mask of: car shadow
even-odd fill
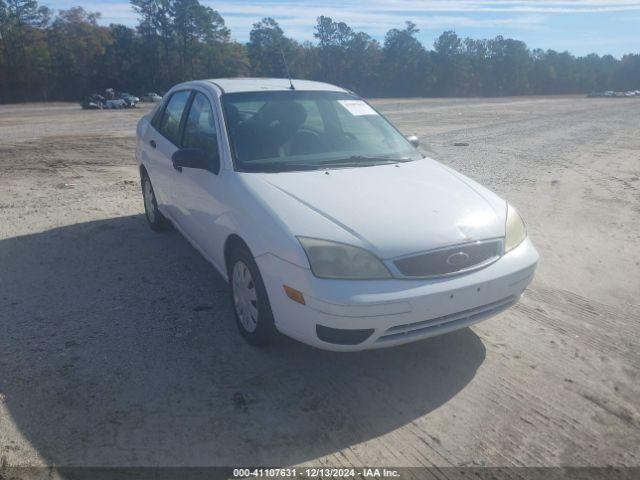
[[[70,225],[24,236],[0,240],[0,391],[10,418],[3,419],[4,429],[14,429],[24,438],[0,446],[11,460],[30,445],[47,464],[74,466],[128,466],[289,465],[309,461],[398,429],[446,403],[470,382],[486,355],[481,340],[469,329],[398,348],[345,354],[317,350],[287,339],[263,350],[244,344],[234,325],[226,282],[176,231],[158,235],[148,229],[143,216],[137,215]]]

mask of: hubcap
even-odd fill
[[[256,330],[258,318],[257,295],[254,281],[248,268],[241,260],[234,264],[232,278],[234,306],[239,319],[242,325],[246,331],[252,332]]]
[[[143,191],[143,195],[145,207],[145,209],[148,219],[152,224],[155,220],[154,194],[150,181],[147,178],[144,183]]]

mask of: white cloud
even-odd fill
[[[451,29],[496,28],[496,35],[502,30],[543,30],[551,15],[606,12],[629,12],[640,11],[640,0],[449,0],[326,0],[322,4],[291,0],[265,0],[252,2],[240,0],[200,0],[204,4],[209,5],[219,11],[230,28],[235,39],[245,41],[253,24],[266,16],[274,17],[289,36],[302,40],[313,40],[313,27],[318,16],[323,15],[348,23],[354,29],[364,31],[375,37],[381,38],[389,29],[403,26],[405,20],[412,20],[422,29]],[[87,10],[102,12],[102,23],[122,23],[133,25],[138,21],[129,3],[125,0],[112,2],[90,0],[82,3]],[[67,8],[77,4],[76,0],[41,0],[53,8]]]
[[[536,0],[449,0],[367,0],[366,5],[366,11],[375,13],[388,12],[414,12],[418,13],[455,12],[480,13],[480,12],[527,13],[589,13],[611,11],[625,11],[640,10],[640,1],[636,0]],[[292,11],[325,9],[326,10],[364,11],[363,2],[359,0],[327,0],[320,5],[309,4],[303,1],[279,1],[269,0],[252,3],[226,0],[222,2],[205,0],[204,3],[209,3],[220,11],[238,14],[272,15],[285,14]]]
[[[375,37],[382,36],[391,28],[404,28],[404,20],[412,20],[421,29],[438,29],[443,30],[461,28],[485,28],[538,29],[543,27],[547,17],[542,15],[524,15],[505,18],[476,18],[468,16],[454,15],[429,15],[417,17],[412,15],[395,15],[366,13],[351,11],[328,11],[324,9],[317,12],[309,12],[304,16],[289,12],[288,16],[270,15],[275,17],[287,35],[302,40],[311,40],[313,36],[313,26],[318,15],[325,15],[331,17],[336,21],[344,21],[356,30],[361,30]],[[226,14],[221,10],[227,24],[236,34],[237,38],[244,39],[258,18]]]
[[[318,16],[323,15],[348,23],[353,29],[365,31],[373,36],[381,36],[392,28],[403,26],[405,20],[409,19],[418,24],[419,28],[438,28],[443,29],[507,27],[517,29],[539,28],[547,17],[537,14],[518,14],[505,18],[479,18],[459,14],[468,10],[456,9],[457,4],[464,4],[470,8],[472,3],[488,3],[484,2],[453,1],[449,10],[441,9],[443,1],[389,0],[370,0],[366,11],[361,7],[361,3],[353,0],[338,1],[330,0],[321,5],[308,5],[303,2],[290,2],[266,1],[253,3],[243,2],[202,0],[203,4],[210,5],[221,13],[236,39],[246,40],[252,25],[264,17],[269,16],[276,18],[288,35],[301,40],[313,40],[313,27]],[[82,3],[85,9],[102,12],[102,23],[124,23],[130,25],[136,24],[136,15],[128,2],[108,2],[91,1]],[[65,0],[54,0],[48,4],[55,9],[68,8],[74,4]],[[423,7],[435,7],[430,10]]]
[[[369,0],[368,6],[374,9],[399,11],[464,12],[528,12],[551,13],[589,13],[607,11],[617,11],[640,10],[640,1],[636,0],[567,0],[561,1],[553,0],[414,0]]]

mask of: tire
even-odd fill
[[[143,172],[141,179],[141,183],[145,212],[145,216],[151,229],[157,232],[167,230],[171,228],[171,222],[158,210],[154,189],[147,173]]]
[[[228,263],[229,279],[232,305],[237,326],[244,339],[250,344],[256,346],[263,346],[273,343],[277,336],[274,320],[265,286],[257,265],[248,249],[244,247],[237,247],[231,252]]]

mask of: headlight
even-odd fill
[[[316,277],[322,278],[345,279],[374,279],[391,278],[391,274],[382,262],[373,254],[361,248],[341,243],[305,237],[297,237],[306,253],[313,273]]]
[[[516,210],[511,205],[507,204],[506,234],[505,243],[505,254],[518,246],[527,236],[526,228],[523,220]]]

